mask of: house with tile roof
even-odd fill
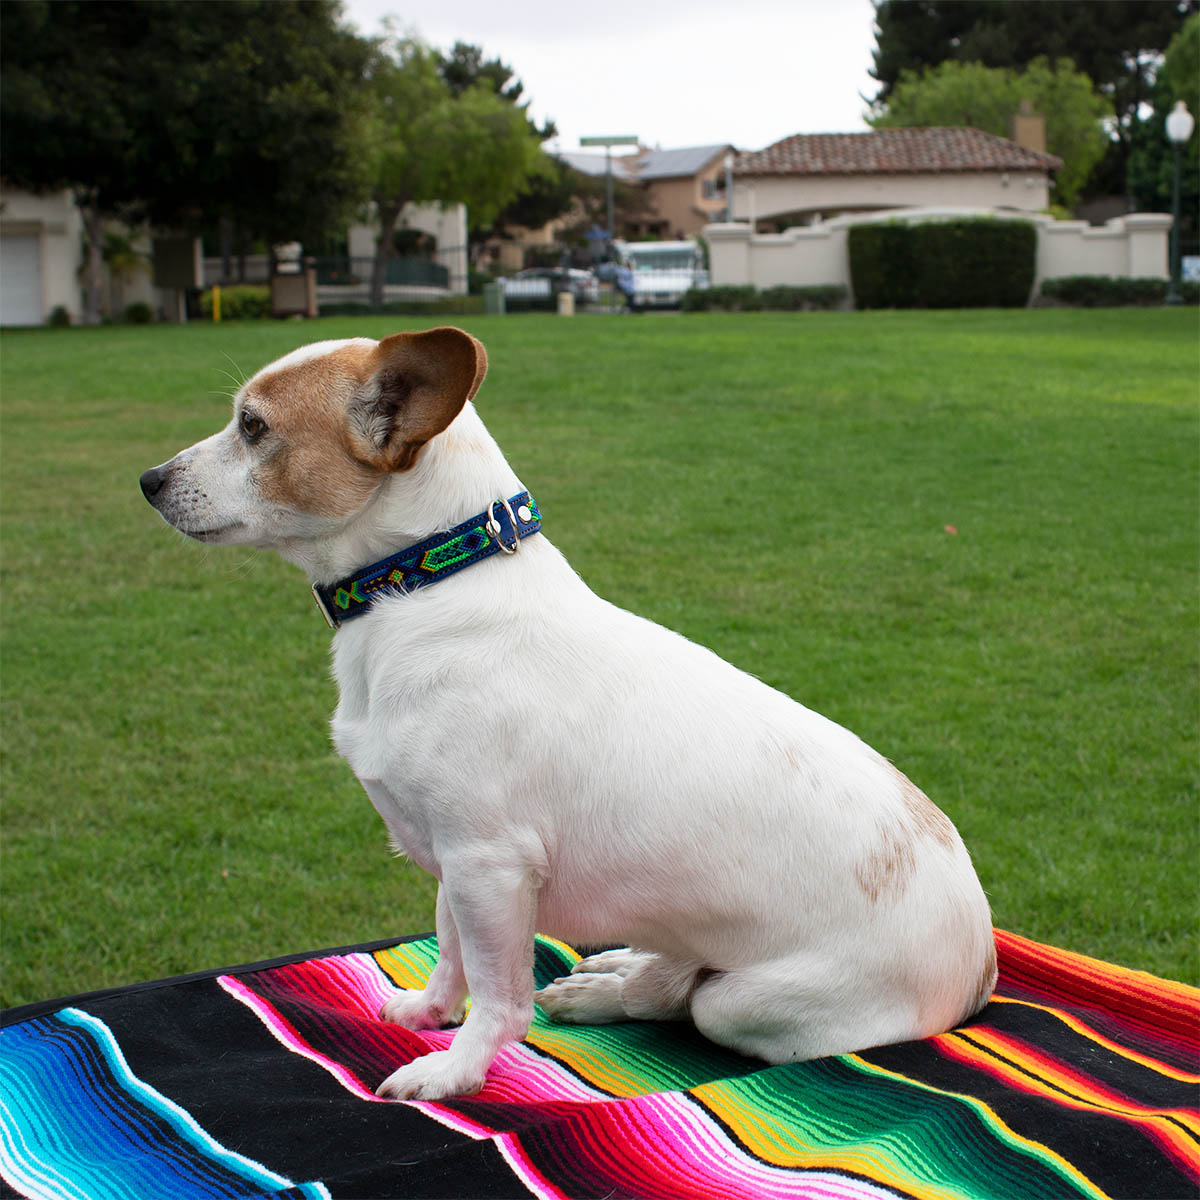
[[[1058,157],[970,127],[924,127],[875,130],[863,133],[796,134],[759,151],[736,155],[733,167],[734,185],[733,220],[755,222],[759,230],[778,231],[795,225],[811,225],[834,217],[893,209],[948,205],[960,207],[1038,212],[1049,208],[1052,175],[1063,164]]]

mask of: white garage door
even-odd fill
[[[0,326],[39,325],[43,323],[39,241],[37,235],[11,235],[0,237]]]

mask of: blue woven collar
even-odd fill
[[[485,511],[444,533],[437,534],[388,558],[365,567],[330,585],[313,584],[312,590],[318,607],[331,628],[367,611],[380,594],[404,594],[436,582],[494,554],[516,552],[522,538],[540,530],[541,518],[537,505],[526,491],[506,500],[498,499]]]

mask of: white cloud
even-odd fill
[[[393,16],[399,28],[444,51],[459,40],[480,46],[487,57],[501,57],[521,80],[535,120],[554,119],[562,149],[577,149],[580,136],[634,134],[647,144],[671,147],[727,142],[755,150],[796,132],[840,132],[866,129],[861,117],[877,85],[868,75],[874,41],[871,0],[694,0],[688,6],[618,0],[596,7],[537,0],[500,5],[482,0],[410,0],[401,7],[393,0],[345,0],[345,17],[364,34],[378,33],[384,16]]]

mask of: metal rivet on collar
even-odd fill
[[[532,520],[532,514],[530,509],[526,505],[521,505],[517,510],[517,515],[521,521],[527,523]]]

